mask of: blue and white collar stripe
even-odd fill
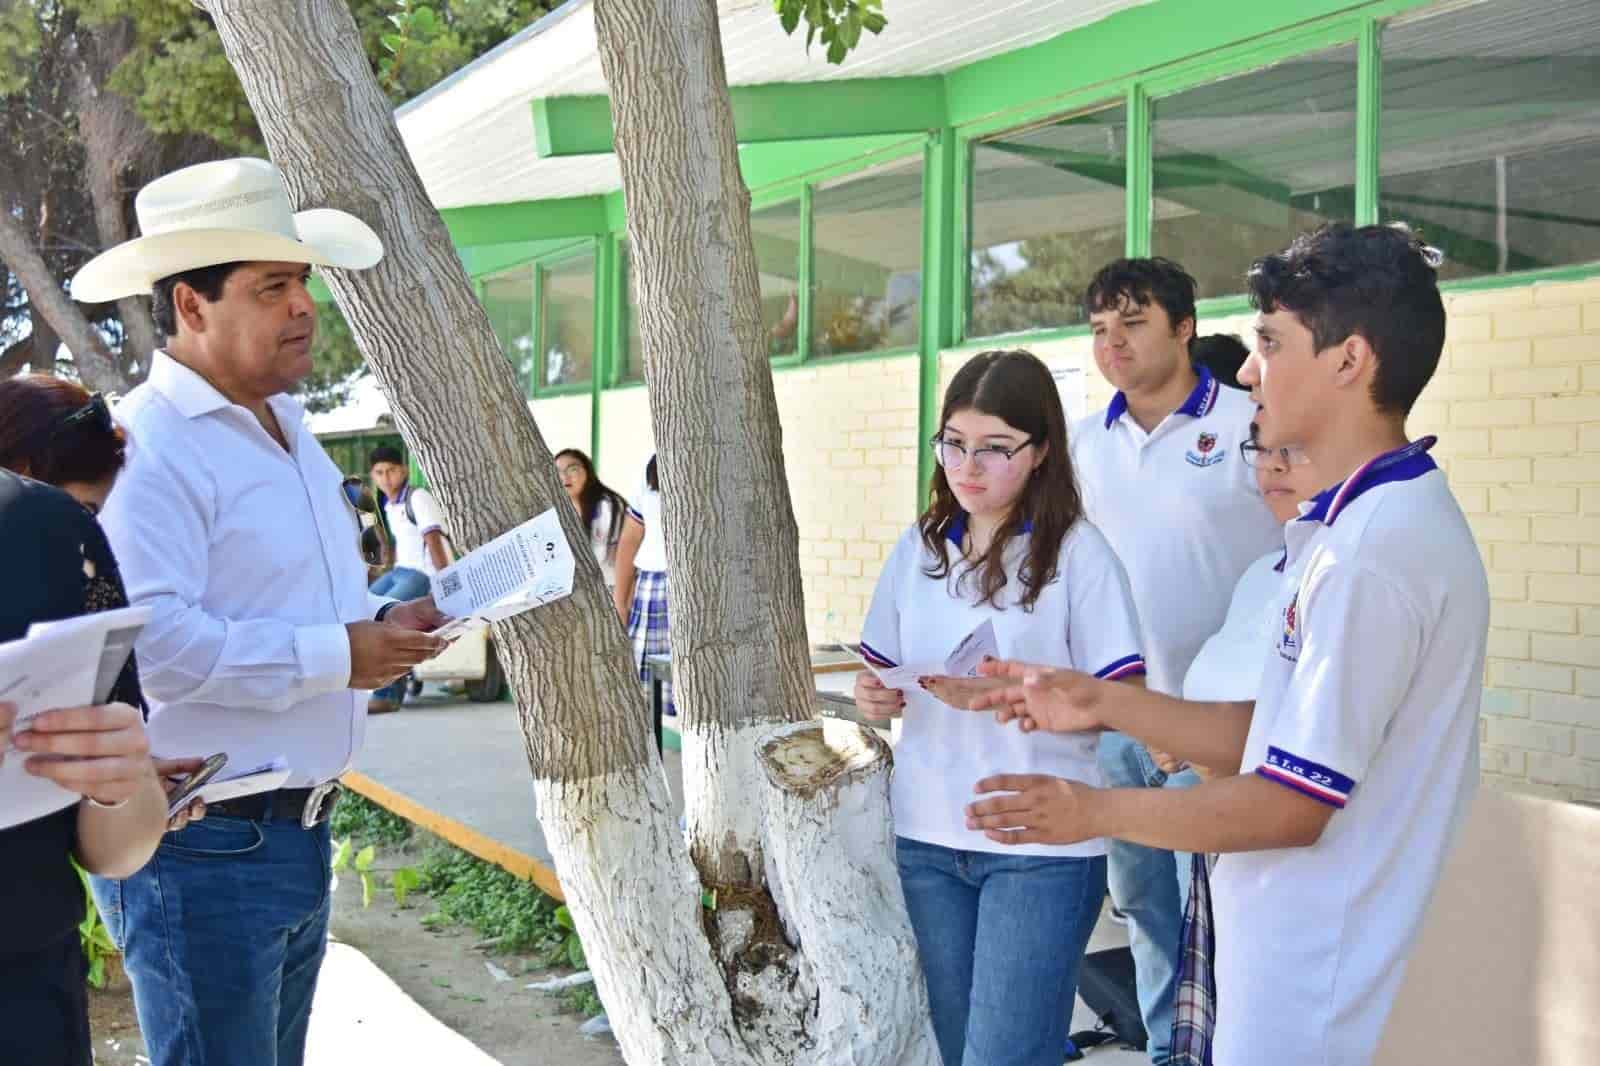
[[[1319,521],[1330,527],[1346,507],[1365,492],[1382,484],[1412,480],[1438,468],[1437,464],[1427,453],[1436,442],[1438,437],[1430,435],[1419,439],[1403,448],[1379,455],[1359,468],[1341,483],[1324,491],[1313,498],[1307,510],[1300,516],[1299,521]]]
[[[1220,383],[1207,367],[1196,367],[1198,379],[1196,386],[1174,413],[1187,415],[1196,418],[1203,417],[1211,412],[1215,406],[1220,393]],[[1127,396],[1119,390],[1108,405],[1104,426],[1108,429],[1127,412]]]

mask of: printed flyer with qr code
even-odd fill
[[[571,595],[575,573],[575,559],[553,507],[498,537],[455,562],[432,578],[432,590],[437,608],[454,619],[437,634],[449,639],[475,626],[506,618]]]

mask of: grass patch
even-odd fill
[[[341,792],[329,822],[331,834],[335,839],[349,839],[359,846],[397,847],[406,843],[414,836],[415,828],[412,823],[346,788]]]

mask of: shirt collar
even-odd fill
[[[1402,448],[1379,455],[1362,466],[1341,483],[1323,491],[1306,504],[1298,522],[1322,522],[1330,527],[1347,506],[1365,492],[1382,484],[1412,480],[1437,468],[1437,463],[1427,454],[1438,438],[1430,434]]]
[[[1198,383],[1174,413],[1197,418],[1210,414],[1218,399],[1220,384],[1208,368],[1201,366],[1196,368]],[[1128,405],[1126,395],[1118,390],[1108,406],[1105,419],[1105,428],[1109,428],[1126,413]]]
[[[192,420],[232,406],[232,402],[200,374],[160,349],[155,349],[147,381],[170,401],[185,418]],[[276,394],[267,400],[286,435],[291,435],[304,419],[304,407],[288,394]]]
[[[963,544],[968,524],[968,514],[964,511],[958,511],[947,529],[945,536],[948,541],[960,548]],[[1032,533],[1032,520],[1025,520],[1022,526],[1021,532]]]

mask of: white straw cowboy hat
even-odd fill
[[[371,228],[351,214],[329,208],[292,212],[279,172],[268,160],[238,158],[189,166],[157,179],[140,190],[134,204],[142,236],[103,252],[80,269],[70,284],[73,298],[90,304],[150,293],[158,280],[185,271],[236,261],[279,261],[360,270],[376,264],[383,255],[382,243]]]

